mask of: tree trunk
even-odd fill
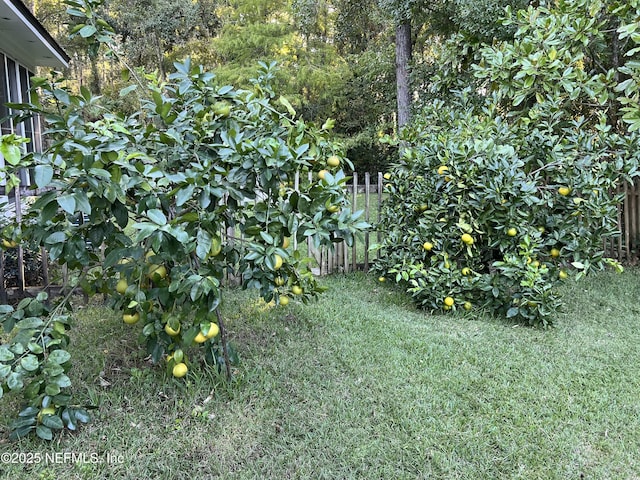
[[[403,21],[396,27],[396,72],[397,94],[397,105],[398,115],[397,122],[399,130],[410,121],[411,98],[411,94],[409,78],[409,67],[412,55],[411,28],[411,21],[408,19]]]

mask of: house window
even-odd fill
[[[12,133],[12,123],[9,117],[9,110],[4,103],[9,102],[9,92],[6,59],[5,55],[0,52],[0,130],[2,134],[8,134]]]
[[[2,134],[15,133],[30,139],[24,146],[26,154],[41,150],[41,136],[39,130],[40,126],[39,119],[35,118],[28,119],[18,124],[14,123],[10,116],[12,112],[5,104],[10,103],[20,103],[29,101],[30,78],[34,75],[26,68],[0,52],[0,125]],[[24,170],[19,174],[22,185],[29,186],[32,182],[32,172]],[[0,155],[0,163],[5,163]]]

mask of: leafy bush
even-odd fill
[[[200,344],[205,361],[230,375],[236,357],[227,340],[225,326],[218,308],[222,298],[221,282],[227,273],[241,280],[242,287],[258,289],[265,301],[284,306],[294,299],[307,302],[323,290],[310,272],[310,262],[294,246],[309,239],[317,246],[352,241],[354,235],[367,226],[349,207],[343,166],[348,165],[341,146],[330,139],[331,121],[319,128],[296,119],[290,103],[271,88],[275,66],[262,64],[251,89],[239,90],[231,86],[217,87],[214,74],[185,60],[163,83],[155,75],[135,76],[135,82],[121,90],[120,96],[137,95],[140,109],[130,114],[109,110],[84,86],[77,94],[46,78],[32,79],[40,91],[32,95],[31,103],[12,106],[27,115],[40,114],[48,120],[49,148],[43,153],[21,155],[19,138],[3,138],[2,151],[7,163],[3,173],[15,187],[19,168],[33,168],[36,187],[48,190],[25,211],[20,241],[33,247],[46,246],[50,260],[77,272],[78,285],[87,293],[108,293],[127,324],[142,323],[142,336],[153,362],[166,361],[167,374],[182,379],[192,364],[186,350]],[[70,325],[66,311],[68,297],[50,308],[43,295],[17,305],[0,307],[0,323],[7,336],[0,348],[0,398],[4,391],[22,392],[26,404],[12,428],[14,438],[35,432],[40,438],[51,439],[54,429],[73,428],[87,417],[72,404],[66,373],[71,364],[66,331]],[[91,10],[101,2],[71,2],[71,14],[87,22],[75,27],[78,34],[99,43],[110,41],[109,26],[96,20]],[[75,221],[82,214],[87,221]]]
[[[422,307],[434,310],[485,307],[495,313],[536,325],[548,325],[561,303],[556,285],[573,274],[578,278],[594,268],[617,263],[603,256],[603,239],[617,234],[617,209],[622,197],[616,193],[620,183],[638,174],[638,136],[624,130],[616,112],[624,104],[625,120],[635,131],[631,112],[637,111],[637,84],[624,80],[625,90],[616,83],[619,73],[631,73],[635,64],[617,65],[611,52],[621,56],[621,48],[605,30],[610,21],[618,25],[620,37],[628,36],[632,29],[633,8],[628,5],[578,1],[557,3],[552,7],[531,7],[505,19],[516,28],[515,40],[482,47],[479,61],[471,67],[481,85],[447,94],[448,101],[435,100],[426,105],[413,128],[407,129],[401,139],[404,150],[401,161],[388,173],[388,199],[382,210],[381,230],[386,233],[376,270],[398,281]],[[627,56],[637,54],[635,45],[625,42]],[[438,79],[438,85],[455,84]],[[624,98],[615,97],[623,90]]]

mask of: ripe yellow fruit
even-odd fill
[[[275,256],[275,260],[274,269],[277,270],[281,268],[283,264],[283,260],[281,256],[277,254]]]
[[[392,176],[391,175],[390,173],[385,173],[383,176],[384,179],[386,180],[390,180]]]
[[[212,238],[212,242],[209,254],[210,257],[214,257],[220,254],[222,249],[222,243],[221,238],[216,236],[217,237]]]
[[[288,237],[284,237],[283,239],[282,248],[287,249],[290,245],[290,238]]]
[[[338,205],[330,205],[327,207],[327,211],[331,213],[335,213],[339,211],[339,209],[340,209]]]
[[[449,296],[444,299],[444,305],[450,307],[451,307],[454,305],[455,301],[452,297]]]
[[[339,157],[335,155],[333,155],[329,157],[326,162],[329,167],[335,168],[339,166],[341,161]]]
[[[280,296],[279,301],[280,301],[280,305],[285,306],[287,306],[288,305],[290,301],[288,297],[286,296]]]
[[[167,323],[166,325],[165,323],[164,331],[170,336],[177,336],[181,329],[181,327],[179,324],[177,330],[175,330]]]
[[[278,277],[275,278],[274,282],[276,286],[282,286],[286,283],[285,282],[284,278],[278,276]]]
[[[561,269],[558,275],[558,276],[560,280],[564,280],[564,279],[568,278],[568,273],[566,271],[562,270]]]
[[[201,332],[198,332],[198,333],[194,339],[195,342],[198,343],[202,343],[206,342],[208,338]]]
[[[463,308],[468,311],[472,309],[473,306],[471,302],[468,301],[463,304]]]
[[[57,412],[55,407],[46,407],[41,409],[38,413],[37,418],[37,422],[41,424],[43,416],[48,415],[53,415]]]
[[[428,205],[426,204],[421,204],[418,208],[419,211],[422,212],[426,211],[428,209]]]
[[[229,117],[231,111],[230,106],[230,105],[225,102],[216,102],[213,106],[213,111],[216,116],[222,117],[224,118]]]
[[[300,295],[303,293],[303,289],[298,285],[293,285],[291,290],[294,295]]]
[[[167,270],[165,266],[163,265],[155,265],[153,264],[149,266],[148,271],[148,278],[152,280],[164,279],[167,275]]]
[[[564,186],[560,187],[559,186],[558,192],[560,195],[565,196],[569,195],[571,191],[572,190],[568,187]]]
[[[507,230],[507,235],[511,237],[515,237],[517,234],[517,229],[513,227]]]
[[[461,241],[467,245],[472,245],[474,242],[474,240],[472,236],[467,233],[466,233],[461,236]]]
[[[560,250],[559,250],[556,248],[552,248],[550,251],[550,255],[554,258],[556,258],[560,256]]]
[[[540,266],[540,262],[536,260],[534,260],[531,264],[532,267],[537,268]]]
[[[138,322],[140,318],[140,316],[138,312],[136,312],[132,314],[128,313],[124,313],[122,318],[123,318],[124,323],[131,325],[132,325]]]
[[[320,170],[318,173],[318,178],[323,179],[325,178],[326,174],[330,173],[326,170]]]
[[[123,278],[119,280],[116,285],[116,291],[121,294],[124,294],[128,286],[128,283],[126,279]]]
[[[380,276],[379,278],[378,276],[378,281],[382,283],[386,281],[386,278],[384,276]]]
[[[442,165],[437,169],[438,174],[442,175],[449,170],[447,166],[446,165]]]
[[[470,275],[471,271],[469,267],[464,267],[461,271],[462,275],[466,276]]]
[[[186,364],[182,362],[181,363],[177,363],[173,368],[172,373],[175,378],[180,378],[184,377],[187,373],[188,372],[188,368]]]
[[[210,326],[209,330],[206,335],[206,338],[209,339],[216,337],[219,333],[220,330],[218,325],[215,323],[211,323]]]
[[[15,241],[11,240],[2,239],[2,245],[6,248],[13,248],[17,246],[17,244]]]
[[[426,251],[431,251],[433,249],[434,245],[430,242],[425,242],[423,245],[423,249]]]

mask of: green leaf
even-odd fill
[[[120,90],[119,95],[121,97],[123,97],[136,90],[137,86],[138,85],[134,84]]]
[[[20,148],[16,145],[6,142],[4,137],[0,143],[0,153],[4,158],[7,163],[11,165],[16,165],[20,162],[21,156],[21,152]]]
[[[2,383],[7,376],[11,373],[11,366],[9,365],[4,364],[0,364],[0,383]],[[1,388],[0,388],[1,391],[3,389]]]
[[[76,202],[74,194],[64,194],[66,195],[61,195],[56,199],[60,207],[66,212],[70,214],[75,214]]]
[[[45,239],[45,243],[50,245],[62,243],[66,242],[66,236],[64,232],[55,232],[51,234]]]
[[[41,318],[37,317],[28,317],[16,323],[16,328],[22,330],[26,330],[38,328],[44,324],[44,322]]]
[[[25,371],[31,372],[35,371],[41,366],[38,359],[34,354],[30,354],[20,359],[20,364]]]
[[[47,361],[51,363],[57,364],[61,364],[65,363],[70,360],[71,354],[65,350],[59,349],[60,350],[55,350],[48,355]]]
[[[296,115],[296,111],[295,110],[291,104],[284,96],[280,96],[279,100],[278,100],[280,104],[282,104],[288,111],[291,116],[295,116]]]
[[[53,383],[48,383],[45,388],[45,393],[48,395],[54,396],[60,393],[61,389],[59,386]]]
[[[79,211],[84,213],[88,215],[91,215],[92,208],[86,193],[82,191],[77,191],[74,195],[76,206]]]
[[[7,386],[8,386],[10,390],[18,390],[22,389],[24,385],[22,379],[22,375],[16,372],[12,372],[8,377],[7,380]]]
[[[42,424],[47,427],[53,429],[58,430],[63,429],[64,425],[61,418],[57,415],[44,415],[42,418]]]
[[[68,376],[64,374],[61,374],[57,376],[52,378],[51,377],[49,381],[54,384],[61,388],[66,388],[71,386],[72,385],[71,381]]]
[[[186,187],[182,188],[177,192],[176,197],[176,206],[180,207],[185,203],[192,197],[195,190],[195,185],[187,185]]]
[[[46,440],[52,440],[53,436],[52,431],[49,427],[42,425],[38,425],[36,428],[36,433],[39,438]]]
[[[14,354],[9,350],[8,346],[4,345],[0,347],[0,361],[4,362],[13,360],[14,358]]]
[[[80,29],[79,33],[83,38],[87,38],[95,34],[97,31],[96,27],[92,25],[86,25],[81,29]]]
[[[157,209],[152,209],[148,211],[147,212],[147,216],[150,220],[158,225],[163,226],[167,224],[167,219],[163,212],[161,210]]]
[[[34,178],[37,188],[43,188],[49,185],[49,184],[53,178],[54,170],[50,165],[38,165],[34,167]]]

